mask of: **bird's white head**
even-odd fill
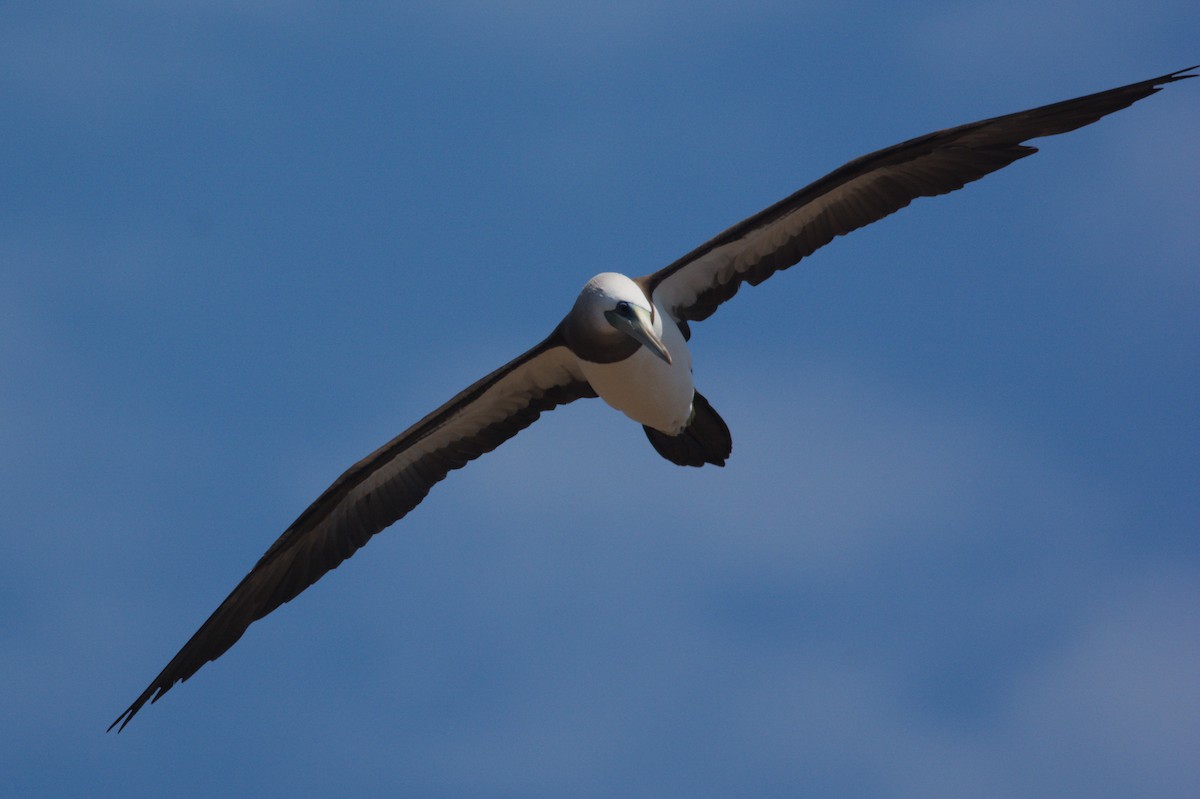
[[[662,320],[657,320],[651,301],[635,281],[619,273],[607,272],[595,276],[583,287],[568,319],[568,330],[574,340],[578,342],[577,350],[590,351],[597,346],[613,353],[641,344],[670,365],[673,360],[655,327],[656,320],[661,331]]]
[[[640,287],[630,277],[614,272],[604,272],[590,279],[581,291],[575,308],[585,315],[587,323],[599,330],[607,330],[611,327],[606,315],[609,311],[615,311],[621,303],[642,309],[649,314],[652,310],[650,301]]]

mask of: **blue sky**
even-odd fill
[[[1200,217],[1200,81],[1179,84],[1091,128],[1039,143],[1042,153],[949,197],[924,201],[833,245],[726,306],[693,335],[696,383],[733,428],[734,454],[726,469],[684,470],[659,459],[636,426],[596,401],[566,407],[436,488],[421,507],[114,736],[103,733],[284,528],[343,469],[475,379],[542,338],[595,272],[645,273],[854,156],[930,130],[1140,80],[1200,62],[1200,9],[1188,2],[632,3],[578,9],[558,3],[127,3],[7,4],[1,15],[0,442],[2,474],[0,780],[18,795],[816,796],[1193,797],[1200,788],[1200,545]]]

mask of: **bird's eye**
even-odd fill
[[[632,313],[632,309],[629,303],[625,301],[619,301],[616,306],[616,310],[617,314],[623,317],[629,317]]]

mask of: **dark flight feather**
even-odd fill
[[[148,701],[153,703],[178,682],[184,681],[228,650],[253,623],[295,597],[356,552],[369,539],[407,514],[451,471],[492,450],[534,422],[541,413],[580,398],[596,396],[588,383],[574,371],[573,357],[563,345],[557,328],[552,337],[469,387],[415,425],[347,470],[274,542],[247,575],[137,699],[110,726],[122,730]]]
[[[743,283],[757,285],[776,272],[788,268],[837,237],[888,216],[918,198],[951,192],[1038,151],[1023,141],[1068,132],[1088,124],[1159,91],[1163,85],[1192,77],[1191,68],[1086,96],[926,134],[857,158],[808,186],[731,227],[663,269],[638,279],[680,322],[705,320],[719,305],[734,296]]]

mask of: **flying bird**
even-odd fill
[[[227,651],[253,623],[295,597],[420,503],[435,483],[528,427],[544,412],[579,399],[597,397],[642,425],[652,447],[668,461],[682,466],[723,465],[733,449],[729,428],[693,384],[690,324],[707,319],[745,283],[755,285],[793,265],[832,240],[899,210],[916,198],[946,194],[1037,151],[1025,141],[1075,130],[1153,94],[1169,83],[1196,76],[1193,68],[1078,98],[930,133],[862,156],[731,227],[659,271],[636,278],[609,272],[588,280],[570,310],[543,341],[471,385],[385,445],[349,468],[289,526],[155,679],[109,727],[123,729],[141,709]]]

